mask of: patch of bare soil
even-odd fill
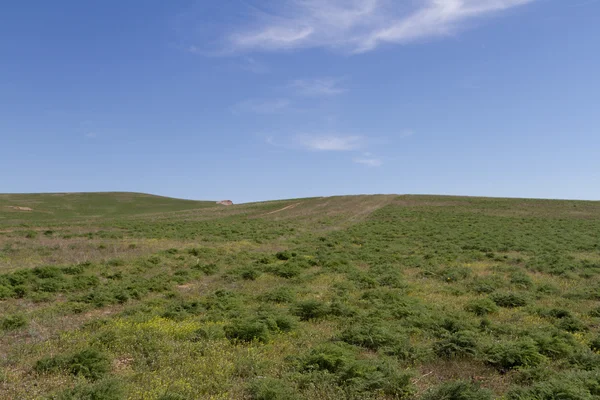
[[[301,203],[296,203],[291,205],[290,205],[280,209],[263,214],[264,215],[268,215],[281,212],[285,210],[294,208],[300,204]]]
[[[13,206],[7,206],[10,208],[19,211],[29,211],[27,212],[33,211],[33,209],[29,207]]]

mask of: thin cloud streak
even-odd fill
[[[452,35],[464,28],[466,23],[481,17],[493,15],[509,9],[531,3],[537,0],[418,0],[409,4],[392,0],[281,0],[277,9],[270,13],[262,12],[254,25],[229,34],[226,40],[231,51],[278,51],[305,48],[331,48],[353,53],[361,53],[373,50],[384,43],[404,44],[426,39]]]
[[[379,167],[383,165],[383,161],[381,159],[377,158],[356,158],[352,160],[355,163],[364,165],[368,167]]]
[[[294,139],[298,145],[306,149],[314,151],[350,151],[359,149],[362,145],[363,137],[354,135],[347,136],[335,135],[321,135],[317,136],[305,135],[299,135]]]
[[[335,96],[346,92],[346,89],[339,86],[340,79],[328,78],[324,78],[320,79],[313,79],[309,80],[299,79],[292,81],[288,86],[300,95],[310,97],[320,97]]]

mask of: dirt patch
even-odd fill
[[[10,208],[14,210],[21,211],[25,211],[29,212],[34,210],[33,209],[29,207],[13,206],[7,206]]]
[[[221,205],[229,206],[233,205],[233,202],[230,200],[224,200],[216,202],[216,204]]]
[[[300,204],[301,203],[294,203],[296,204],[289,205],[283,208],[263,214],[264,215],[268,215],[284,211],[285,210],[291,209],[294,208]]]

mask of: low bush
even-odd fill
[[[421,398],[421,400],[492,400],[492,392],[472,383],[463,381],[455,381],[453,382],[447,382],[426,392]]]
[[[312,350],[306,355],[302,361],[302,367],[304,371],[313,371],[311,370],[327,371],[331,373],[338,373],[355,361],[355,353],[351,348],[345,345],[334,343],[325,343]]]
[[[33,369],[39,373],[51,373],[63,370],[68,372],[73,375],[78,376],[82,376],[88,379],[96,380],[104,376],[110,369],[110,361],[104,353],[92,348],[88,348],[68,356],[55,356],[38,360]]]
[[[252,381],[249,388],[250,395],[252,400],[294,400],[299,398],[295,391],[291,388],[291,384],[278,379],[265,377],[267,378],[259,378]]]
[[[555,324],[558,328],[566,331],[572,333],[584,331],[588,330],[588,328],[582,321],[577,318],[573,316],[569,316],[564,318],[559,319]]]
[[[292,308],[292,313],[297,316],[304,321],[323,318],[329,314],[330,310],[329,306],[325,303],[321,301],[317,300],[306,300],[301,302],[296,303]]]
[[[600,373],[596,371],[591,372],[579,371],[563,373],[542,381],[533,383],[530,387],[516,387],[509,391],[506,396],[507,400],[589,400],[598,399],[600,395]]]
[[[395,347],[405,339],[399,336],[398,330],[386,325],[381,321],[373,320],[358,320],[349,322],[348,326],[339,336],[339,340],[354,345],[360,346],[368,349],[375,350],[386,347]]]
[[[504,286],[504,281],[502,277],[497,275],[490,275],[492,276],[481,277],[475,278],[469,285],[470,289],[476,293],[482,294],[487,293],[491,293]]]
[[[0,285],[0,300],[4,300],[13,297],[15,294],[14,290],[10,287],[4,285]]]
[[[473,313],[478,316],[482,316],[494,313],[498,311],[498,307],[495,302],[488,298],[481,299],[473,300],[466,304],[465,310]]]
[[[600,351],[600,336],[596,336],[591,340],[589,344],[589,348],[593,351],[599,353]]]
[[[122,384],[118,380],[112,379],[107,380],[103,380],[93,384],[81,384],[72,389],[67,390],[58,395],[52,396],[51,395],[50,400],[121,400],[125,399],[125,391]]]
[[[189,399],[185,396],[179,394],[173,393],[167,393],[158,397],[157,400],[186,400]]]
[[[491,298],[498,306],[508,308],[513,308],[520,307],[524,306],[528,304],[527,298],[523,294],[513,293],[507,292],[509,293],[498,293],[494,294]]]
[[[259,300],[267,302],[278,303],[292,303],[295,299],[296,295],[295,291],[287,287],[282,286],[274,289],[259,296]]]
[[[261,275],[261,273],[258,269],[250,267],[245,267],[235,271],[237,275],[239,275],[242,279],[254,281],[255,280]]]
[[[486,350],[486,356],[487,362],[501,371],[507,371],[517,367],[532,367],[538,365],[544,361],[545,357],[539,353],[536,343],[531,339],[524,339],[517,341],[507,341],[494,344]]]
[[[451,266],[440,269],[437,274],[440,280],[450,283],[456,282],[464,280],[468,278],[472,275],[472,269],[467,267],[455,266]]]
[[[269,328],[265,322],[257,319],[240,319],[224,327],[226,337],[232,341],[248,342],[257,341],[263,343],[268,342],[270,335]]]
[[[270,273],[277,276],[288,279],[293,278],[299,276],[303,272],[303,268],[299,264],[290,262],[285,262],[287,263],[275,264],[271,265],[265,269]]]
[[[520,271],[516,271],[511,274],[510,279],[511,284],[512,284],[518,288],[525,289],[529,289],[533,287],[534,283],[530,276],[525,273],[526,272]]]
[[[5,316],[0,319],[0,329],[5,331],[14,330],[25,327],[29,324],[26,318],[23,314],[13,314]]]
[[[476,335],[470,331],[460,331],[448,334],[443,338],[435,343],[433,347],[434,352],[438,357],[447,359],[458,358],[475,355],[477,352],[477,346]]]
[[[410,375],[399,369],[394,365],[384,360],[373,361],[367,360],[358,360],[353,350],[343,345],[329,342],[314,349],[304,357],[301,363],[303,372],[313,373],[318,372],[333,374],[338,385],[348,393],[356,396],[357,393],[380,392],[394,398],[405,398],[412,393]]]
[[[534,335],[533,337],[540,353],[552,359],[560,359],[569,357],[574,355],[574,354],[581,346],[573,336],[567,333],[556,330],[552,331],[547,330]]]
[[[200,264],[199,260],[198,263],[191,267],[193,269],[201,272],[208,276],[216,274],[219,270],[219,268],[217,264],[213,263],[205,264],[201,264]]]

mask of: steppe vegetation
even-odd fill
[[[533,400],[588,400],[600,398],[600,202],[413,196],[356,196],[301,199],[227,206],[137,194],[113,193],[52,195],[0,195],[0,399],[113,400],[252,399],[257,400],[312,399]]]

